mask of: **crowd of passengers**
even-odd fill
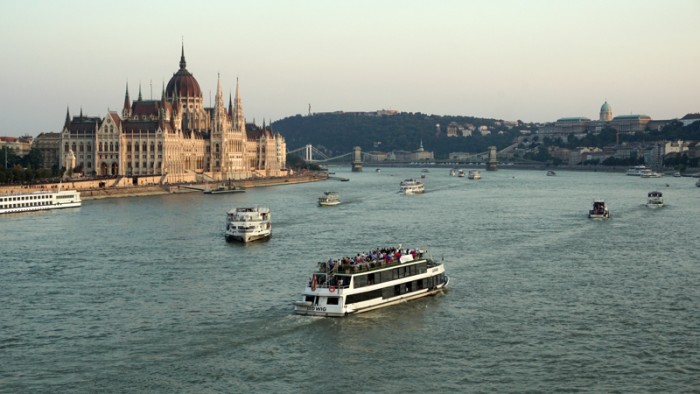
[[[407,255],[411,255],[413,260],[421,256],[421,252],[416,249],[405,248],[399,247],[380,248],[372,250],[367,253],[359,253],[354,257],[343,257],[339,259],[330,259],[326,262],[319,263],[322,272],[334,270],[343,271],[349,269],[353,271],[365,270],[389,264],[400,262],[401,257]]]

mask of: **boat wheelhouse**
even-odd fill
[[[588,217],[592,219],[606,219],[610,218],[610,213],[605,201],[601,199],[597,199],[593,201],[593,206],[591,210],[589,210]]]
[[[461,168],[458,172],[458,177],[465,177],[465,171],[462,169]]]
[[[468,179],[477,180],[481,179],[480,171],[478,170],[469,170],[468,175]]]
[[[412,250],[399,247],[373,250],[366,255],[360,254],[354,258],[346,258],[318,263],[318,267],[311,277],[303,292],[301,300],[293,302],[295,313],[302,315],[340,317],[372,310],[436,294],[445,290],[449,280],[442,262],[436,262],[429,258],[424,250]]]
[[[23,193],[15,193],[0,195],[0,214],[25,212],[56,209],[65,208],[80,207],[82,203],[79,192],[75,190],[60,190],[58,191],[42,191]]]
[[[271,213],[268,207],[243,207],[233,209],[227,212],[225,236],[227,241],[238,241],[246,243],[249,242],[268,239],[271,237]]]
[[[333,206],[337,205],[341,203],[339,195],[337,192],[334,192],[326,191],[318,198],[318,202],[319,206]]]
[[[662,192],[654,191],[652,191],[648,193],[646,206],[650,208],[660,208],[664,206],[663,197],[663,196]]]
[[[400,183],[400,193],[408,195],[419,194],[424,193],[424,184],[420,181],[410,178],[411,179],[406,179]]]

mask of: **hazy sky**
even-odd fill
[[[309,103],[313,112],[391,109],[442,115],[464,115],[526,121],[553,121],[560,117],[585,116],[596,120],[601,105],[607,100],[615,114],[646,114],[655,119],[679,118],[690,112],[700,112],[700,0],[618,1],[397,0],[197,1],[38,1],[3,1],[0,6],[1,96],[0,135],[14,136],[61,130],[68,106],[72,115],[104,116],[109,109],[121,111],[127,80],[132,98],[136,98],[140,82],[144,98],[160,98],[162,87],[178,69],[183,36],[188,70],[197,78],[209,107],[209,94],[214,95],[218,72],[226,95],[235,90],[235,80],[239,77],[245,117],[258,123],[307,113]]]

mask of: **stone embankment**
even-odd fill
[[[23,186],[12,186],[0,187],[0,194],[17,193],[24,193],[36,191],[55,190],[59,187],[66,189],[74,189],[80,191],[82,200],[124,197],[131,197],[182,193],[201,192],[206,189],[220,186],[216,183],[144,185],[134,186],[95,187],[92,183],[85,183],[83,188],[82,182],[72,182],[69,188],[65,183],[61,186],[54,184]],[[328,179],[328,174],[323,174],[312,173],[285,177],[260,178],[235,181],[236,185],[248,188],[282,185],[320,181]]]

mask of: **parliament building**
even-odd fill
[[[258,127],[245,121],[239,87],[237,80],[234,99],[230,98],[226,107],[219,78],[213,107],[205,107],[202,92],[196,78],[187,70],[183,47],[178,70],[164,87],[160,100],[143,100],[139,86],[138,98],[132,102],[127,83],[122,112],[110,111],[103,117],[92,117],[80,115],[71,117],[68,111],[60,137],[58,156],[62,161],[59,165],[73,172],[91,176],[104,176],[149,177],[160,183],[233,180],[286,175],[286,144],[284,138],[269,127]]]

